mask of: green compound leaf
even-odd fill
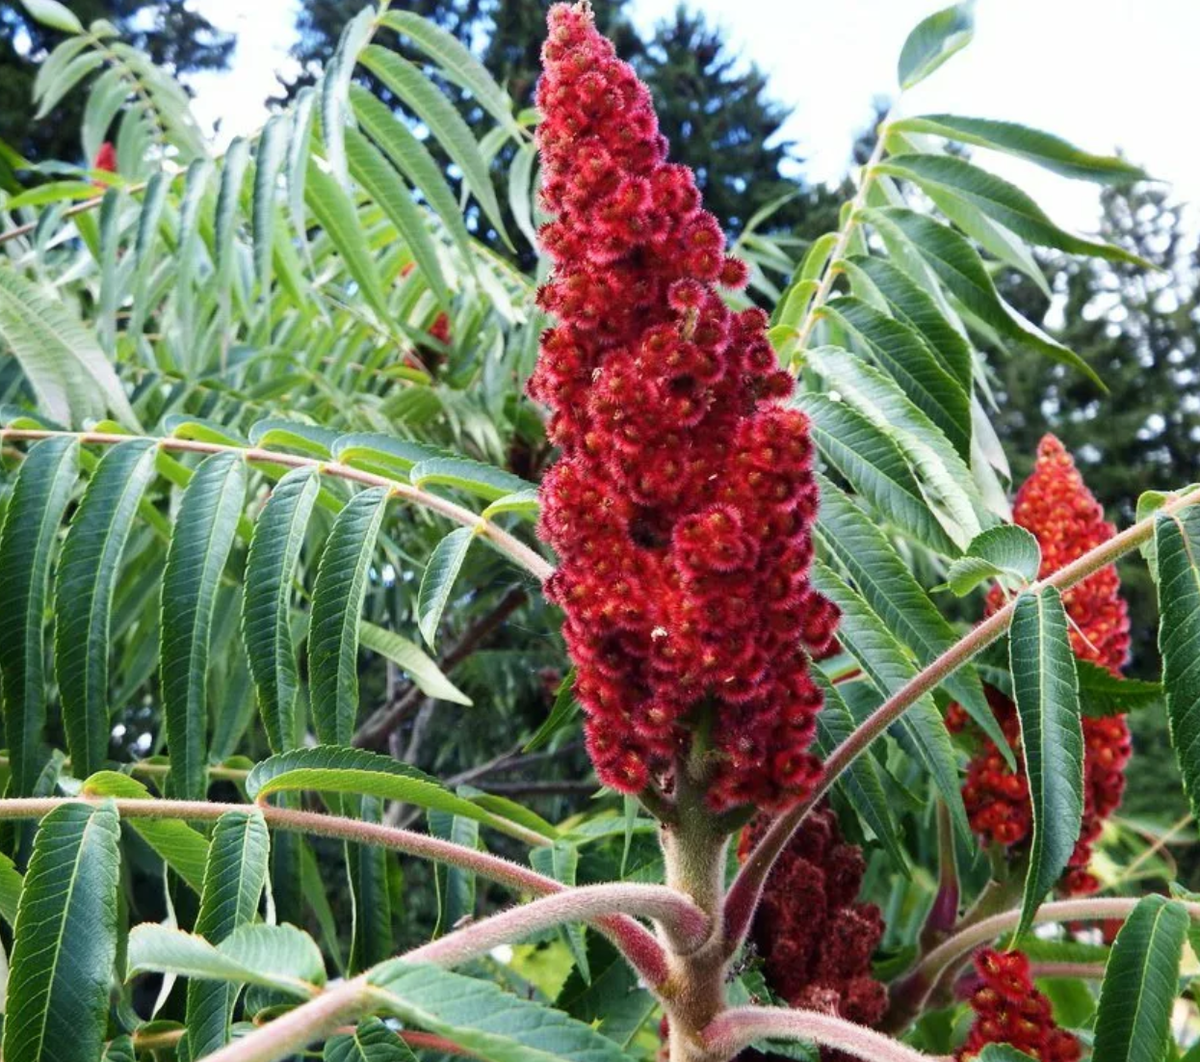
[[[990,119],[964,117],[946,114],[931,114],[900,119],[889,123],[889,131],[937,135],[963,143],[989,148],[1025,159],[1064,176],[1109,184],[1122,185],[1147,178],[1144,170],[1119,157],[1095,155],[1084,151],[1057,136],[1016,123]]]
[[[388,492],[382,488],[370,488],[354,496],[337,516],[325,546],[314,586],[308,649],[313,721],[318,741],[328,744],[350,744],[359,707],[357,665],[359,634],[359,616],[366,591],[367,573],[386,507]]]
[[[587,1025],[540,1004],[517,998],[496,984],[424,965],[411,965],[394,959],[371,972],[370,982],[390,995],[388,1010],[407,1023],[445,1037],[488,1062],[627,1062],[628,1057],[615,1042]]]
[[[856,297],[842,296],[828,304],[822,312],[849,329],[861,339],[877,363],[897,382],[908,398],[940,428],[962,457],[969,458],[971,431],[970,398],[957,380],[945,370],[918,332],[900,320],[890,317]]]
[[[505,228],[496,194],[480,147],[466,123],[442,93],[424,75],[419,68],[389,49],[371,43],[361,53],[360,62],[378,78],[423,121],[463,174],[464,183],[481,206],[489,221],[505,244],[511,249],[512,245]]]
[[[1024,593],[1018,598],[1011,624],[1009,642],[1014,697],[1020,722],[1022,747],[1029,784],[1033,822],[1031,849],[1018,934],[1027,930],[1038,907],[1065,869],[1078,839],[1083,808],[1083,741],[1080,723],[1074,653],[1071,648],[1066,615],[1057,588],[1045,587],[1038,594]]]
[[[326,1041],[323,1056],[324,1062],[415,1062],[415,1057],[404,1041],[377,1018],[369,1018],[360,1022],[353,1034],[338,1034]]]
[[[211,944],[220,945],[237,929],[248,924],[255,916],[267,873],[269,850],[269,834],[261,812],[249,809],[224,814],[215,825],[209,851],[195,932]],[[198,1058],[224,1045],[229,1040],[229,1027],[237,991],[236,985],[194,980],[187,985],[187,1011],[188,1042],[192,1058]]]
[[[271,749],[278,753],[294,746],[296,739],[295,705],[300,682],[291,631],[291,583],[321,482],[315,468],[292,469],[275,486],[256,523],[248,554],[243,605],[242,630],[250,672],[256,687],[260,712]]]
[[[150,439],[137,439],[112,447],[100,461],[81,500],[64,543],[58,571],[55,599],[55,666],[69,751],[75,777],[86,777],[103,767],[110,740],[109,665],[111,616],[120,563],[142,496],[155,475],[156,444]]]
[[[220,578],[233,543],[245,493],[246,470],[239,454],[223,452],[211,455],[201,463],[183,492],[163,574],[161,676],[164,718],[171,769],[169,784],[172,796],[183,799],[202,799],[206,791],[207,725],[208,720],[207,677],[214,608]]]
[[[962,159],[947,155],[917,154],[893,155],[877,168],[879,172],[911,181],[931,193],[943,192],[963,200],[1031,244],[1063,250],[1068,253],[1130,263],[1145,268],[1152,268],[1152,264],[1116,245],[1084,239],[1057,226],[1033,199],[1015,185]]]
[[[204,835],[181,820],[171,819],[135,818],[127,822],[167,864],[198,894],[202,892],[210,843]],[[100,771],[87,778],[83,784],[82,793],[91,796],[146,800],[153,799],[152,794],[140,781],[115,771]]]
[[[961,557],[954,560],[947,571],[946,586],[957,596],[961,597],[971,592],[982,583],[995,579],[1001,580],[1009,589],[1018,589],[1036,579],[1041,563],[1040,547],[1035,536],[1017,525],[1004,525],[983,531],[973,539]]]
[[[523,809],[519,809],[520,821],[494,810],[501,805],[482,795],[474,800],[455,794],[429,775],[391,757],[359,749],[334,746],[314,746],[273,756],[257,764],[251,771],[246,782],[247,794],[259,802],[272,793],[303,790],[372,796],[439,810],[477,821],[517,837],[544,844],[544,838],[553,839],[558,832],[544,823],[536,831],[530,825],[538,820]]]
[[[1184,786],[1194,811],[1200,808],[1200,671],[1197,667],[1200,652],[1200,510],[1189,508],[1179,513],[1157,516],[1155,524],[1160,622],[1159,647],[1164,663],[1163,676],[1171,740],[1179,765]]]
[[[148,923],[133,927],[129,938],[127,979],[144,972],[168,973],[198,981],[229,983],[206,987],[226,991],[232,986],[251,984],[279,991],[303,999],[310,998],[326,979],[320,949],[308,934],[290,925],[245,924],[236,929],[217,946],[201,936],[159,924]]]
[[[971,4],[963,3],[950,6],[932,14],[920,22],[910,33],[903,46],[898,62],[897,76],[901,90],[909,89],[922,81],[971,41],[974,31],[974,21]]]
[[[890,207],[866,212],[867,219],[881,228],[898,233],[916,249],[949,292],[982,321],[1005,337],[1079,371],[1103,389],[1103,382],[1093,369],[1075,353],[1017,315],[1000,297],[981,257],[969,241],[947,226],[934,219],[905,208]]]
[[[895,693],[918,673],[911,658],[879,617],[845,581],[820,560],[814,560],[812,570],[813,586],[836,604],[843,614],[838,636],[845,649],[854,657],[877,690],[885,696]],[[905,751],[928,772],[950,812],[960,836],[967,843],[974,843],[960,792],[958,768],[952,743],[943,719],[930,696],[919,699],[890,729]]]
[[[7,994],[2,1053],[7,1062],[37,1062],[99,1059],[107,1026],[110,987],[117,946],[117,899],[120,828],[115,806],[108,802],[98,806],[79,803],[62,804],[40,821],[17,915]]]
[[[4,717],[11,769],[11,791],[14,796],[31,796],[48,756],[42,739],[46,720],[46,696],[44,668],[44,616],[50,584],[51,553],[78,474],[79,446],[73,437],[51,437],[32,446],[20,467],[6,510],[0,540],[0,675],[3,687]]]
[[[438,544],[431,555],[422,578],[418,596],[417,607],[418,626],[426,642],[431,649],[435,648],[436,636],[443,612],[448,602],[455,583],[475,536],[473,528],[461,527],[450,532]]]
[[[1096,1020],[1093,1057],[1104,1062],[1158,1062],[1167,1056],[1172,1011],[1177,995],[1178,975],[1189,919],[1186,909],[1179,903],[1154,894],[1141,900],[1118,934],[1106,968]]]

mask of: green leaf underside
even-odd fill
[[[1017,316],[1000,298],[979,254],[965,238],[936,220],[904,208],[890,207],[866,212],[869,221],[898,233],[915,248],[951,294],[984,322],[1005,337],[1048,356],[1053,360],[1072,366],[1103,389],[1103,382],[1090,366],[1069,349]]]
[[[197,830],[181,820],[144,818],[130,820],[129,824],[170,867],[198,894],[202,892],[209,849],[208,839]],[[145,800],[152,799],[152,794],[140,781],[115,771],[100,771],[87,778],[83,785],[83,792],[90,796]]]
[[[199,983],[204,990],[219,996],[243,984],[259,985],[302,999],[309,998],[325,979],[323,961],[315,942],[304,932],[291,925],[246,924],[236,929],[217,946],[202,936],[159,924],[149,923],[133,927],[130,934],[127,978],[150,971],[176,974]]]
[[[942,366],[919,334],[906,324],[881,312],[854,296],[841,296],[828,304],[822,313],[833,317],[860,337],[876,362],[895,379],[909,399],[941,428],[962,457],[969,456],[971,431],[969,395]]]
[[[898,640],[909,647],[922,665],[927,665],[955,644],[957,636],[872,519],[858,507],[828,479],[816,473],[822,500],[816,529],[821,544],[845,568],[863,598]],[[976,670],[969,664],[955,671],[942,685],[947,693],[962,704],[970,716],[1002,750],[1008,749],[1003,734],[985,698]]]
[[[408,1046],[378,1018],[369,1018],[359,1023],[353,1034],[338,1034],[326,1041],[323,1057],[325,1062],[415,1062],[415,1057]]]
[[[911,31],[903,46],[898,62],[897,77],[901,89],[908,89],[922,81],[972,40],[974,29],[974,22],[970,4],[962,3],[947,7],[928,16]]]
[[[1071,254],[1092,256],[1144,266],[1150,264],[1115,245],[1084,239],[1056,226],[1035,201],[1015,185],[962,159],[947,155],[915,154],[900,154],[892,156],[878,168],[880,172],[910,180],[927,190],[942,190],[962,198],[1029,243],[1062,250]]]
[[[858,662],[873,685],[885,696],[894,693],[915,676],[916,668],[895,638],[861,597],[820,560],[814,560],[812,570],[813,586],[837,604],[844,618],[838,635],[844,647]],[[964,842],[973,843],[959,786],[958,769],[951,740],[942,718],[931,698],[927,696],[917,700],[890,730],[908,753],[928,771],[947,807]]]
[[[333,746],[316,746],[295,750],[268,758],[255,766],[246,781],[247,794],[258,801],[276,792],[312,790],[322,792],[372,796],[439,810],[471,819],[511,833],[514,825],[506,816],[493,813],[485,796],[476,801],[459,796],[425,773],[392,758],[364,750]]]
[[[908,864],[895,821],[874,762],[869,756],[858,756],[836,782],[856,812],[871,829],[884,846],[897,867],[906,868]],[[849,737],[855,728],[855,721],[837,689],[815,664],[812,669],[813,677],[824,695],[824,704],[817,718],[816,746],[822,758],[827,758],[832,751]]]
[[[994,149],[1031,161],[1063,176],[1115,184],[1125,184],[1147,177],[1142,169],[1116,156],[1100,156],[1083,151],[1058,136],[1015,123],[998,120],[966,117],[946,114],[929,114],[900,119],[891,123],[889,129],[896,131],[939,135],[962,143]]]
[[[79,803],[64,803],[40,821],[17,916],[7,993],[2,1053],[7,1062],[88,1059],[100,1058],[107,1021],[110,983],[117,943],[117,893],[119,870],[119,821],[112,803],[95,806]]]
[[[1153,894],[1141,900],[1118,934],[1105,971],[1096,1021],[1093,1057],[1104,1062],[1158,1062],[1166,1056],[1170,1035],[1170,1022],[1177,992],[1177,977],[1190,918],[1181,904]]]
[[[982,532],[972,540],[965,551],[964,556],[953,561],[947,571],[946,584],[956,596],[964,596],[982,583],[995,579],[1006,579],[1020,588],[1036,579],[1041,563],[1040,548],[1036,539],[1030,532],[1016,525],[1002,525]]]
[[[1032,808],[1033,826],[1029,868],[1026,879],[1019,933],[1029,928],[1037,908],[1067,866],[1078,838],[1083,807],[1083,740],[1080,726],[1074,655],[1070,645],[1067,620],[1057,588],[1047,586],[1037,594],[1023,593],[1018,599],[1013,616],[1009,640],[1011,671]]]
[[[371,983],[393,996],[389,1010],[406,1023],[446,1037],[487,1062],[620,1062],[628,1058],[615,1042],[579,1021],[535,1003],[517,998],[493,983],[423,965],[411,965],[395,959],[374,970],[370,976]]]

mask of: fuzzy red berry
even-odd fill
[[[967,1040],[956,1056],[962,1060],[975,1058],[987,1044],[1009,1044],[1040,1062],[1078,1062],[1082,1054],[1079,1042],[1074,1036],[1058,1027],[1053,1018],[1049,1000],[1034,987],[1028,957],[1019,951],[999,952],[989,948],[981,950],[975,957],[975,968],[980,982],[970,997],[970,1004],[975,1013],[975,1020]]]
[[[771,870],[750,933],[762,961],[768,987],[793,1007],[819,1010],[869,1027],[880,1022],[887,1007],[887,988],[871,976],[871,959],[884,931],[883,917],[876,905],[857,902],[866,867],[861,849],[844,842],[833,809],[822,805],[807,816]],[[738,856],[744,860],[770,824],[770,816],[758,816],[743,833]],[[822,1062],[841,1062],[849,1056],[824,1049]]]
[[[552,410],[547,432],[562,454],[543,481],[540,532],[561,560],[546,594],[567,613],[563,632],[577,671],[576,692],[586,713],[587,744],[601,782],[631,794],[652,783],[667,786],[701,716],[714,753],[709,801],[717,809],[746,804],[779,810],[808,794],[821,766],[809,750],[822,697],[809,678],[807,652],[826,652],[833,639],[838,613],[808,585],[812,525],[817,503],[807,419],[777,401],[791,394],[792,380],[779,372],[761,310],[730,311],[716,286],[740,287],[749,276],[745,266],[728,256],[719,222],[702,210],[693,172],[668,161],[648,91],[597,30],[587,6],[553,6],[538,90],[543,204],[552,219],[539,235],[555,269],[538,294],[539,305],[557,321],[544,335],[529,393]]]

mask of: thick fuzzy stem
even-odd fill
[[[209,1062],[272,1062],[302,1053],[309,1044],[327,1035],[340,1025],[355,1019],[370,1009],[374,991],[363,975],[328,989],[316,998],[294,1009],[250,1034],[236,1040],[208,1056]]]
[[[981,920],[951,937],[929,953],[916,971],[924,976],[928,984],[933,984],[945,969],[967,956],[977,947],[995,939],[1020,925],[1021,909],[1013,909]],[[1125,920],[1140,901],[1136,898],[1114,897],[1065,900],[1043,904],[1034,915],[1033,923],[1083,921]],[[1192,921],[1200,921],[1200,903],[1183,903]]]
[[[777,818],[746,861],[730,889],[725,909],[725,931],[728,954],[734,954],[743,942],[766,879],[776,860],[805,816],[826,793],[840,774],[919,699],[925,696],[1007,631],[1017,602],[1015,598],[979,624],[889,697],[828,756],[820,783],[805,801]],[[1034,593],[1049,585],[1065,591],[1153,538],[1155,517],[1149,517],[1113,537],[1029,588]],[[1158,513],[1170,514],[1200,502],[1200,490],[1193,490],[1166,503]]]
[[[670,1057],[673,1062],[691,1062],[705,1057],[698,1035],[725,1007],[725,979],[726,959],[722,947],[721,921],[724,897],[724,874],[728,836],[719,817],[706,806],[703,785],[689,777],[686,769],[681,769],[677,781],[676,820],[662,827],[661,837],[668,885],[691,898],[711,919],[712,933],[702,946],[685,953],[673,948],[667,952],[671,974],[660,990],[670,1023]]]
[[[501,857],[415,832],[343,817],[266,805],[258,807],[270,827],[374,845],[462,868],[510,888],[540,896],[561,893],[567,889],[562,883]],[[623,914],[599,916],[595,925],[604,932],[651,987],[658,986],[669,976],[665,950],[646,927]],[[248,805],[199,801],[120,799],[113,802],[122,818],[179,819],[193,821],[215,821],[228,811],[245,811]],[[0,820],[41,818],[70,798],[14,798],[0,800]]]
[[[407,954],[405,958],[413,962],[427,962],[449,967],[480,957],[498,945],[518,941],[538,931],[570,922],[592,922],[616,913],[653,919],[660,924],[674,951],[685,953],[698,949],[711,934],[711,920],[679,892],[664,886],[618,883],[571,888],[495,915],[426,944]]]
[[[517,941],[534,932],[572,921],[598,922],[615,912],[650,917],[672,926],[669,935],[693,947],[709,937],[709,919],[682,896],[663,886],[615,884],[571,888],[492,917],[401,955],[404,961],[449,967],[480,957],[499,944]],[[381,1005],[386,1010],[387,995],[369,985],[367,973],[336,986],[211,1056],[218,1062],[272,1062],[298,1052],[343,1023]]]
[[[702,1033],[702,1041],[711,1062],[726,1062],[758,1039],[774,1039],[812,1042],[824,1047],[833,1048],[868,1062],[934,1062],[942,1057],[927,1055],[873,1030],[824,1013],[793,1009],[746,1007],[728,1010],[713,1021]]]

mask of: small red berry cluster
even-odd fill
[[[1034,988],[1028,956],[1016,951],[1002,953],[992,949],[983,949],[975,956],[975,968],[982,983],[970,996],[970,1005],[977,1016],[967,1040],[957,1055],[959,1059],[972,1059],[989,1043],[1006,1043],[1042,1062],[1078,1062],[1082,1055],[1078,1039],[1055,1024],[1048,998]]]
[[[1048,434],[1040,442],[1034,471],[1018,492],[1014,507],[1014,522],[1036,535],[1043,554],[1039,577],[1046,577],[1112,537],[1116,528],[1104,520],[1102,508],[1084,483],[1072,459],[1057,438]],[[1032,823],[1027,781],[1019,756],[1019,724],[1013,702],[995,690],[988,690],[988,699],[1010,745],[1018,754],[1018,772],[1009,771],[995,745],[983,738],[981,749],[970,763],[962,795],[973,829],[986,839],[1010,846],[1027,841]],[[1082,719],[1085,750],[1084,773],[1084,807],[1081,834],[1059,889],[1068,895],[1094,893],[1100,884],[1088,870],[1094,843],[1102,833],[1103,823],[1120,805],[1125,783],[1123,771],[1131,755],[1130,735],[1124,715]],[[1062,599],[1071,624],[1070,639],[1076,655],[1117,674],[1126,661],[1130,644],[1128,612],[1115,567],[1110,564],[1065,592]],[[967,717],[957,705],[947,718],[952,729],[961,729]],[[989,614],[1003,606],[1003,593],[995,586],[988,598]]]
[[[548,432],[562,455],[542,482],[540,535],[556,549],[561,565],[546,585],[547,596],[567,613],[563,633],[577,669],[576,693],[586,713],[587,745],[601,782],[628,794],[669,782],[674,766],[702,730],[711,750],[707,796],[715,809],[751,804],[779,810],[808,793],[821,765],[808,751],[822,698],[808,671],[806,651],[827,651],[836,628],[837,611],[809,585],[810,529],[818,502],[806,418],[778,403],[792,391],[791,375],[779,370],[761,310],[730,311],[716,289],[744,285],[747,266],[727,255],[716,218],[703,211],[692,171],[669,162],[648,91],[596,29],[589,8],[559,4],[551,8],[538,97],[544,206],[553,218],[539,234],[556,267],[538,302],[558,323],[544,334],[529,393],[552,409]]]
[[[763,963],[763,970],[768,986],[792,1007],[817,1010],[870,1027],[881,1021],[888,1004],[887,988],[871,976],[871,958],[886,928],[878,906],[857,902],[866,867],[861,848],[844,842],[833,809],[822,805],[806,817],[770,872],[750,933]],[[743,833],[738,854],[744,860],[770,824],[770,816],[758,816]],[[841,1054],[823,1052],[824,1062],[846,1058]]]

